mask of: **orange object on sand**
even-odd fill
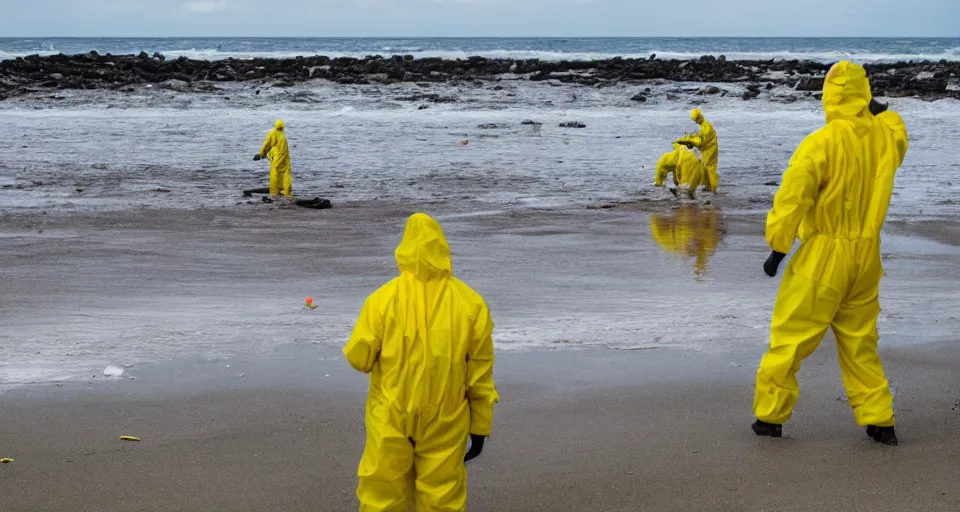
[[[304,307],[307,308],[311,309],[315,309],[318,307],[313,304],[313,298],[308,296],[305,300]]]
[[[460,145],[466,145],[468,144],[468,140],[461,140],[460,143]]]

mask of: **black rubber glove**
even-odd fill
[[[258,161],[262,158],[260,154],[256,154],[253,159],[254,161]]]
[[[772,251],[770,255],[764,263],[763,268],[765,273],[770,277],[774,277],[776,274],[781,261],[785,258],[786,254],[775,251]]]
[[[876,100],[872,98],[868,107],[872,115],[876,116],[886,111],[889,105],[877,102]]]
[[[469,450],[466,454],[464,458],[464,463],[476,457],[481,454],[484,445],[485,437],[480,435],[470,434],[471,445]]]

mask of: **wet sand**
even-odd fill
[[[488,511],[633,511],[640,510],[789,511],[826,510],[903,511],[953,511],[960,507],[955,475],[960,443],[958,400],[960,351],[954,346],[928,346],[883,352],[889,376],[899,384],[896,400],[901,446],[891,449],[872,442],[854,423],[842,392],[832,344],[828,340],[802,370],[802,398],[782,440],[758,439],[749,429],[754,354],[719,357],[668,350],[511,353],[499,356],[496,379],[504,401],[497,407],[494,433],[481,457],[470,463],[470,509]],[[235,363],[250,377],[213,385],[214,391],[196,392],[184,387],[172,392],[160,381],[165,370],[155,369],[131,387],[126,383],[92,389],[21,390],[5,396],[0,425],[0,456],[14,456],[16,463],[0,466],[0,500],[4,511],[201,510],[355,511],[355,469],[363,444],[363,376],[352,373],[340,360],[322,361],[301,346],[296,363],[277,358]],[[267,385],[278,366],[286,370],[283,385]],[[140,443],[121,443],[118,435],[139,435]],[[187,378],[196,384],[201,370]]]
[[[883,289],[882,352],[896,398],[901,447],[891,449],[873,444],[855,424],[844,398],[830,340],[801,371],[802,398],[782,440],[757,439],[749,429],[754,372],[764,347],[776,281],[762,276],[762,223],[754,216],[720,216],[712,235],[694,229],[693,246],[711,246],[704,276],[694,276],[695,255],[670,253],[653,241],[648,210],[486,211],[440,204],[409,207],[360,205],[319,212],[257,204],[227,210],[126,212],[64,216],[23,215],[3,217],[0,375],[9,388],[0,395],[0,455],[17,461],[0,467],[0,510],[354,510],[355,467],[362,449],[365,378],[348,368],[338,353],[365,295],[395,272],[391,256],[406,215],[421,208],[439,217],[453,246],[455,271],[487,297],[497,321],[497,380],[504,401],[498,406],[494,434],[483,456],[471,464],[470,510],[718,510],[722,511],[823,510],[960,510],[955,474],[960,448],[958,314],[954,306],[957,248],[919,239],[889,236]],[[102,373],[107,363],[125,367],[123,378],[105,379]],[[307,294],[320,306],[312,313],[299,309]],[[119,435],[140,436],[141,443],[121,443]]]

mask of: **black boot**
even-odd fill
[[[898,446],[898,441],[895,433],[895,429],[893,426],[887,427],[881,427],[870,425],[866,429],[867,435],[879,443],[889,446]]]
[[[769,423],[758,420],[751,426],[756,435],[777,438],[782,437],[782,425]]]

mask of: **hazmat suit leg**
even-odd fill
[[[880,310],[878,297],[879,283],[877,279],[864,278],[867,282],[861,291],[855,290],[839,310],[833,324],[833,330],[837,339],[838,357],[845,389],[857,423],[862,426],[872,425],[881,427],[894,426],[893,398],[877,351],[878,335],[876,323]]]
[[[292,195],[292,176],[291,171],[287,170],[282,174],[281,187],[281,193],[284,195]]]
[[[460,512],[465,510],[467,498],[467,472],[464,462],[466,443],[470,428],[470,413],[466,400],[453,414],[440,414],[430,419],[424,418],[425,428],[415,444],[415,472],[416,476],[417,512]]]
[[[360,481],[357,492],[361,512],[404,512],[411,509],[420,512],[459,512],[465,510],[467,495],[467,471],[463,460],[470,428],[470,413],[466,400],[462,398],[462,405],[454,407],[435,406],[418,413],[403,413],[388,404],[378,403],[367,408],[367,440],[358,473]]]
[[[802,246],[787,268],[776,299],[771,327],[770,346],[760,363],[757,375],[754,408],[755,417],[764,422],[775,424],[783,424],[791,417],[793,408],[799,395],[799,387],[796,376],[803,360],[815,351],[822,340],[840,305],[841,296],[836,290],[793,272],[793,268],[804,255]]]
[[[272,167],[271,166],[270,177],[270,195],[290,195],[292,184],[291,174],[289,170],[282,170]]]
[[[366,441],[358,471],[359,481],[357,496],[360,503],[359,512],[405,512],[413,501],[414,497],[413,481],[414,477],[414,445],[405,428],[406,419],[403,414],[387,403],[368,398],[365,417]]]

